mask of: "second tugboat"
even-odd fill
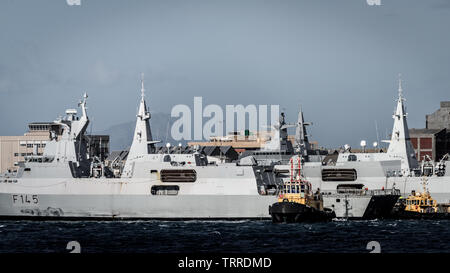
[[[411,195],[410,195],[405,199],[401,200],[400,205],[394,209],[392,217],[396,219],[450,219],[450,204],[438,204],[435,199],[432,198],[426,186],[427,186],[428,181],[425,175],[422,179],[423,192],[418,192],[412,191]]]
[[[271,216],[274,223],[286,222],[290,223],[299,222],[329,221],[335,218],[335,214],[331,209],[323,208],[323,201],[320,194],[313,195],[311,189],[311,184],[303,177],[301,168],[302,160],[300,156],[295,156],[290,159],[290,179],[284,182],[281,187],[277,202],[270,206],[269,207],[269,213]]]

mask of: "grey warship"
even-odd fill
[[[261,192],[252,166],[240,165],[233,163],[209,163],[206,156],[198,152],[186,154],[155,153],[155,145],[158,141],[153,141],[149,121],[151,117],[146,104],[144,84],[142,80],[141,95],[132,144],[127,158],[118,178],[102,162],[95,158],[90,158],[86,148],[88,140],[85,135],[89,120],[86,110],[87,94],[79,104],[81,116],[77,117],[75,110],[66,111],[66,117],[55,120],[51,139],[46,146],[43,155],[28,156],[24,162],[20,164],[17,172],[0,174],[0,218],[65,219],[95,218],[100,219],[193,219],[271,218],[266,208],[276,201],[276,196]]]
[[[392,117],[394,121],[390,140],[383,140],[389,144],[387,152],[371,153],[352,153],[350,148],[345,148],[341,152],[325,156],[321,155],[305,157],[304,175],[312,185],[314,189],[319,189],[330,194],[337,194],[344,189],[348,191],[359,192],[363,190],[376,191],[384,189],[399,190],[402,196],[407,196],[413,191],[419,191],[421,187],[421,176],[427,176],[429,181],[429,191],[439,203],[450,203],[450,163],[448,153],[440,161],[434,162],[425,158],[420,164],[417,158],[410,140],[405,107],[405,98],[403,94],[402,82],[399,78],[397,103]],[[250,155],[244,160],[249,161],[253,157],[256,165],[267,165],[259,168],[269,168],[273,171],[264,174],[256,178],[269,183],[278,179],[284,179],[289,171],[289,165],[283,161],[273,157],[272,164],[264,164],[257,155]],[[305,155],[307,145],[306,130],[302,125],[303,134],[301,139],[296,136],[298,140],[297,149],[301,149],[301,154]],[[298,124],[303,124],[303,115],[299,114]]]
[[[320,151],[311,150],[307,136],[303,113],[299,112],[297,124],[295,151],[305,159],[303,171],[305,177],[312,185],[313,189],[319,189],[326,194],[326,206],[333,207],[338,217],[349,218],[364,218],[380,210],[371,207],[369,201],[379,195],[390,195],[394,200],[396,195],[407,196],[413,191],[421,190],[421,176],[428,176],[430,192],[439,203],[450,204],[450,164],[448,153],[438,163],[425,159],[420,163],[416,157],[409,137],[407,119],[404,103],[405,99],[403,94],[402,81],[399,79],[397,104],[393,115],[394,123],[390,140],[384,140],[390,144],[386,152],[372,153],[352,153],[351,149],[347,148],[338,153],[326,155]],[[288,159],[293,156],[293,147],[288,143],[286,128],[291,126],[284,122],[284,115],[280,119],[281,126],[275,129],[278,134],[276,138],[278,142],[273,141],[261,151],[251,152],[242,155],[240,160],[254,166],[258,183],[268,188],[272,187],[287,179],[290,169]],[[335,200],[345,201],[339,203]]]
[[[350,149],[345,149],[341,152],[326,158],[321,163],[307,162],[304,169],[306,176],[315,188],[319,188],[323,191],[336,191],[340,186],[357,190],[361,188],[370,190],[389,189],[398,189],[404,198],[414,191],[418,192],[422,187],[422,177],[427,175],[429,183],[429,190],[438,203],[450,203],[450,177],[448,156],[444,156],[439,162],[431,162],[424,159],[420,164],[417,158],[410,139],[405,108],[405,100],[401,79],[398,81],[398,95],[395,108],[392,117],[394,121],[390,140],[383,140],[389,144],[387,152],[371,153],[352,153]]]

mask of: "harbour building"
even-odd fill
[[[267,143],[271,140],[278,131],[260,131],[256,132],[246,130],[242,131],[231,132],[225,136],[216,136],[210,137],[209,141],[188,142],[188,146],[213,147],[232,147],[236,152],[240,154],[246,151],[259,150],[264,148]],[[295,146],[295,135],[287,135],[287,140],[292,143],[292,146]],[[310,141],[311,149],[318,149],[318,141]]]
[[[442,101],[440,104],[440,108],[433,113],[426,116],[426,127],[422,129],[410,129],[409,132],[412,144],[416,153],[416,156],[419,161],[429,158],[435,161],[441,160],[444,155],[450,152],[450,101]]]

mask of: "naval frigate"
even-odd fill
[[[155,144],[158,142],[153,140],[149,121],[151,117],[146,104],[144,84],[142,80],[141,95],[132,145],[120,176],[115,177],[102,162],[95,158],[90,158],[87,151],[88,139],[85,134],[89,121],[86,109],[87,94],[79,104],[82,116],[77,117],[76,110],[66,111],[66,117],[55,120],[55,127],[42,155],[34,155],[26,157],[25,162],[21,162],[17,171],[0,174],[0,217],[68,219],[91,218],[108,219],[139,218],[182,219],[199,218],[270,218],[267,207],[276,201],[276,196],[263,190],[255,176],[256,172],[252,166],[229,163],[210,163],[204,154],[197,152],[186,154],[155,153]]]
[[[386,152],[372,153],[353,153],[348,148],[337,154],[327,156],[321,161],[306,161],[304,167],[304,175],[315,188],[319,188],[324,192],[336,193],[342,189],[353,190],[361,190],[398,189],[405,198],[413,191],[418,192],[422,187],[422,177],[426,175],[428,180],[427,189],[438,203],[450,203],[450,162],[447,154],[438,162],[433,162],[425,158],[419,163],[410,140],[404,102],[405,102],[401,79],[399,79],[397,104],[392,117],[394,121],[390,140],[385,140],[389,145]],[[290,166],[283,164],[274,166],[275,173],[286,171]]]

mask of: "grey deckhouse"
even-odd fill
[[[81,117],[77,117],[77,111],[74,109],[66,109],[66,117],[56,119],[53,124],[60,125],[54,127],[50,132],[50,136],[51,140],[47,143],[41,160],[51,162],[55,164],[69,164],[71,170],[74,177],[78,177],[89,176],[90,166],[90,162],[88,158],[87,147],[87,141],[85,138],[85,131],[89,124],[89,119],[86,112],[86,103],[88,96],[85,92],[82,100],[79,104],[81,111]],[[33,156],[25,159],[28,161],[40,161],[38,156]]]

